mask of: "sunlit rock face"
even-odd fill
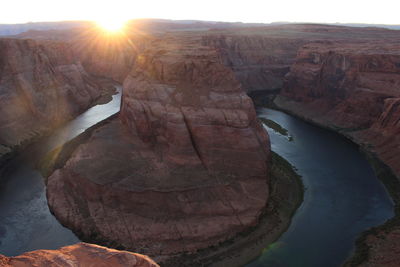
[[[0,39],[0,156],[10,151],[17,146],[72,118],[88,108],[100,95],[99,87],[86,72],[77,60],[67,44],[57,42],[8,39]]]
[[[7,257],[0,255],[0,267],[20,267],[43,266],[66,267],[87,267],[91,266],[102,267],[158,267],[159,265],[146,256],[125,251],[120,251],[86,243],[80,243],[74,245],[63,247],[57,250],[39,250],[30,252],[14,257]]]
[[[111,34],[94,29],[94,30],[82,33],[81,36],[72,42],[73,49],[79,57],[83,65],[88,72],[96,76],[107,77],[119,82],[122,83],[131,70],[135,62],[137,55],[143,50],[145,46],[152,38],[141,33],[133,31],[129,33],[119,34]]]
[[[161,260],[175,254],[190,252],[213,245],[230,238],[252,226],[256,225],[268,198],[268,177],[270,150],[268,137],[258,121],[251,101],[243,91],[233,72],[219,61],[214,49],[200,45],[197,37],[169,35],[156,41],[136,58],[136,64],[124,83],[123,102],[120,116],[98,126],[74,151],[63,167],[57,170],[49,177],[47,190],[49,206],[59,220],[85,239],[94,239],[105,243],[154,256]]]

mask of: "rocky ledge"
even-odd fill
[[[84,240],[95,240],[109,245],[156,256],[161,262],[172,255],[195,251],[220,243],[257,224],[260,216],[267,203],[270,152],[268,135],[258,122],[252,102],[242,89],[232,70],[223,65],[213,48],[199,45],[198,39],[184,34],[157,40],[137,57],[135,66],[125,81],[120,115],[98,125],[86,133],[82,142],[69,151],[69,156],[47,180],[47,193],[49,206],[60,222],[74,231]]]
[[[159,265],[146,256],[125,251],[120,251],[86,243],[80,243],[73,245],[64,247],[57,250],[39,250],[30,252],[14,257],[7,257],[0,255],[0,267],[25,267],[36,266],[83,267],[95,266],[98,267],[107,267],[111,266],[116,267],[158,267]]]

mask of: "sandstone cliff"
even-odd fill
[[[70,41],[73,49],[79,57],[82,64],[88,72],[96,76],[107,77],[119,82],[122,83],[131,70],[135,62],[137,56],[153,38],[152,36],[133,29],[129,30],[127,29],[125,33],[119,33],[111,34],[103,32],[96,28],[93,28],[77,35],[72,41],[68,38],[64,39],[64,41]]]
[[[119,251],[95,245],[83,243],[77,244],[61,248],[57,250],[39,250],[30,252],[14,257],[7,257],[0,255],[0,267],[29,267],[33,266],[76,267],[91,267],[89,266],[104,267],[155,267],[160,266],[146,256],[125,251]]]
[[[277,37],[268,35],[268,29],[264,32],[260,30],[252,35],[251,31],[241,34],[236,34],[228,32],[224,33],[209,33],[203,37],[203,44],[216,48],[224,64],[232,69],[245,90],[249,92],[260,90],[278,90],[282,88],[284,76],[289,72],[290,65],[293,63],[298,49],[307,42],[307,40],[290,36],[286,37]]]
[[[18,146],[34,137],[43,133],[72,118],[92,105],[101,94],[100,87],[83,68],[67,44],[59,42],[7,39],[0,39],[0,156],[12,151],[14,147]]]
[[[323,125],[339,130],[350,136],[360,143],[371,145],[373,149],[396,173],[400,175],[399,162],[400,158],[395,156],[398,141],[396,135],[398,131],[397,119],[399,114],[397,113],[398,99],[400,95],[400,47],[396,44],[376,42],[362,43],[331,43],[321,42],[304,46],[299,52],[296,61],[287,77],[287,81],[280,97],[275,101],[278,105],[293,111],[297,114],[313,120]]]
[[[356,142],[365,146],[369,151],[373,152],[400,177],[400,159],[398,155],[400,144],[399,134],[400,130],[399,120],[400,116],[400,48],[397,42],[385,42],[375,41],[353,43],[321,42],[306,45],[299,51],[296,61],[287,77],[282,94],[274,101],[279,107],[326,127],[336,130],[351,138]],[[400,262],[398,239],[400,227],[394,220],[388,229],[377,231],[377,234],[368,234],[365,240],[365,244],[369,249],[368,261],[364,262],[362,266],[398,266]]]
[[[199,39],[183,34],[157,40],[137,58],[135,66],[124,83],[123,103],[120,116],[95,127],[74,150],[69,160],[48,179],[47,194],[50,208],[62,223],[72,229],[84,239],[96,239],[111,245],[158,256],[158,260],[177,253],[196,251],[221,242],[256,224],[268,198],[267,181],[270,155],[268,137],[258,121],[251,101],[243,91],[233,72],[219,61],[215,49],[199,45]]]
[[[371,39],[378,39],[393,40],[398,38],[397,31],[375,28],[358,28],[313,24],[289,24],[287,25],[281,25],[265,27],[237,29],[211,30],[207,32],[203,32],[202,43],[216,49],[222,61],[225,65],[233,70],[237,78],[247,92],[262,90],[274,91],[282,88],[285,75],[289,72],[290,66],[295,62],[297,51],[304,45],[311,42],[326,40],[357,40],[367,42]]]

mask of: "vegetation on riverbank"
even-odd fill
[[[289,141],[293,141],[294,140],[292,136],[290,134],[289,136],[288,130],[284,128],[279,124],[272,120],[260,117],[259,119],[268,127],[272,129],[276,132],[282,135],[287,137]]]

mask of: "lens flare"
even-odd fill
[[[126,24],[126,20],[124,20],[116,18],[106,18],[108,19],[103,19],[96,21],[97,25],[104,30],[111,33],[115,32],[119,32],[123,30],[123,29]]]

